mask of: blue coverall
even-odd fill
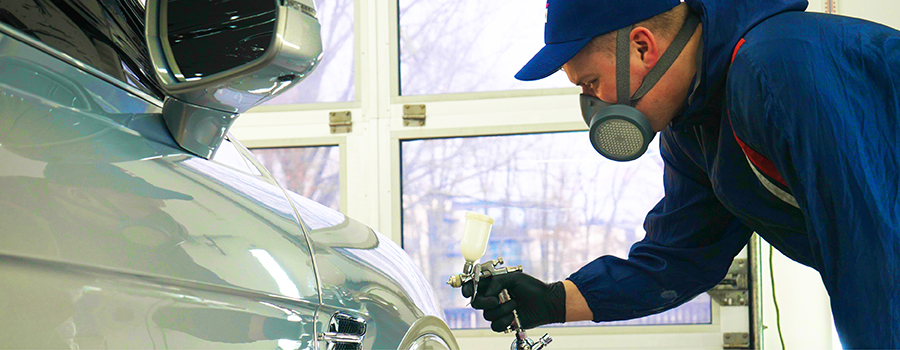
[[[628,319],[656,313],[681,305],[720,282],[732,260],[754,231],[791,259],[818,270],[830,297],[835,323],[843,345],[852,348],[900,348],[900,130],[900,31],[862,20],[826,14],[805,13],[806,1],[718,0],[686,0],[690,7],[701,16],[703,27],[703,54],[698,86],[687,99],[684,113],[661,133],[660,151],[665,162],[664,178],[665,196],[647,216],[644,225],[647,237],[632,246],[627,260],[606,256],[594,260],[569,277],[584,295],[596,321]]]

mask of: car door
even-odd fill
[[[379,264],[361,264],[346,258],[343,252],[335,250],[335,246],[374,249],[378,246],[378,239],[371,229],[335,211],[298,194],[285,189],[285,193],[292,203],[306,237],[311,245],[320,288],[321,304],[316,314],[317,341],[320,349],[395,349],[416,316],[404,320],[397,317],[398,312],[384,313],[383,309],[400,310],[412,306],[403,298],[392,300],[393,304],[371,292],[372,281],[379,281],[378,285],[384,285],[389,276],[379,268],[404,262],[402,258],[391,261],[382,260]],[[265,167],[251,152],[229,134],[223,144],[212,159],[231,163],[236,168],[243,167],[272,183],[277,182]],[[393,286],[386,288],[389,294],[402,293],[402,288]],[[324,244],[318,237],[325,235],[331,239],[331,244]],[[400,280],[414,279],[416,273],[411,273],[406,276],[401,276]]]
[[[0,346],[18,348],[253,348],[312,349],[317,347],[315,314],[320,304],[319,287],[309,246],[292,207],[279,187],[261,176],[235,168],[226,161],[197,159],[176,146],[159,116],[161,103],[151,95],[34,39],[21,31],[0,23],[0,253]]]

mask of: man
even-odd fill
[[[900,170],[900,32],[884,26],[846,17],[805,12],[806,0],[688,0],[681,5],[678,0],[549,0],[545,32],[546,46],[515,76],[522,80],[541,79],[562,68],[572,82],[583,88],[582,106],[595,148],[612,159],[625,160],[641,155],[640,144],[619,158],[609,143],[642,142],[644,147],[655,132],[660,132],[660,151],[665,163],[665,196],[645,218],[646,238],[634,244],[626,261],[609,255],[592,261],[564,281],[547,284],[521,273],[498,276],[482,281],[472,306],[482,310],[496,332],[505,329],[512,321],[511,311],[516,308],[524,328],[575,320],[608,321],[641,317],[671,309],[708,290],[723,278],[730,263],[754,231],[790,258],[818,270],[830,295],[835,322],[845,348],[900,348]],[[638,126],[594,128],[606,117]],[[506,288],[515,300],[500,305],[497,294]],[[602,136],[615,130],[630,137]],[[464,296],[472,295],[471,283],[463,288]]]

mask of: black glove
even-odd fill
[[[519,272],[514,272],[481,279],[478,285],[478,292],[472,303],[473,308],[484,310],[483,316],[486,320],[491,321],[491,328],[496,332],[502,332],[514,321],[513,310],[517,310],[521,328],[528,329],[551,323],[565,323],[566,309],[566,297],[564,285],[561,281],[547,284],[529,275]],[[467,298],[472,296],[473,284],[470,280],[462,288],[462,295]],[[498,295],[503,289],[507,290],[512,300],[501,304]]]

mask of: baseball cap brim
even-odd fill
[[[515,76],[516,80],[529,81],[542,79],[558,71],[562,66],[576,55],[593,37],[589,37],[583,39],[572,41],[545,45]]]

